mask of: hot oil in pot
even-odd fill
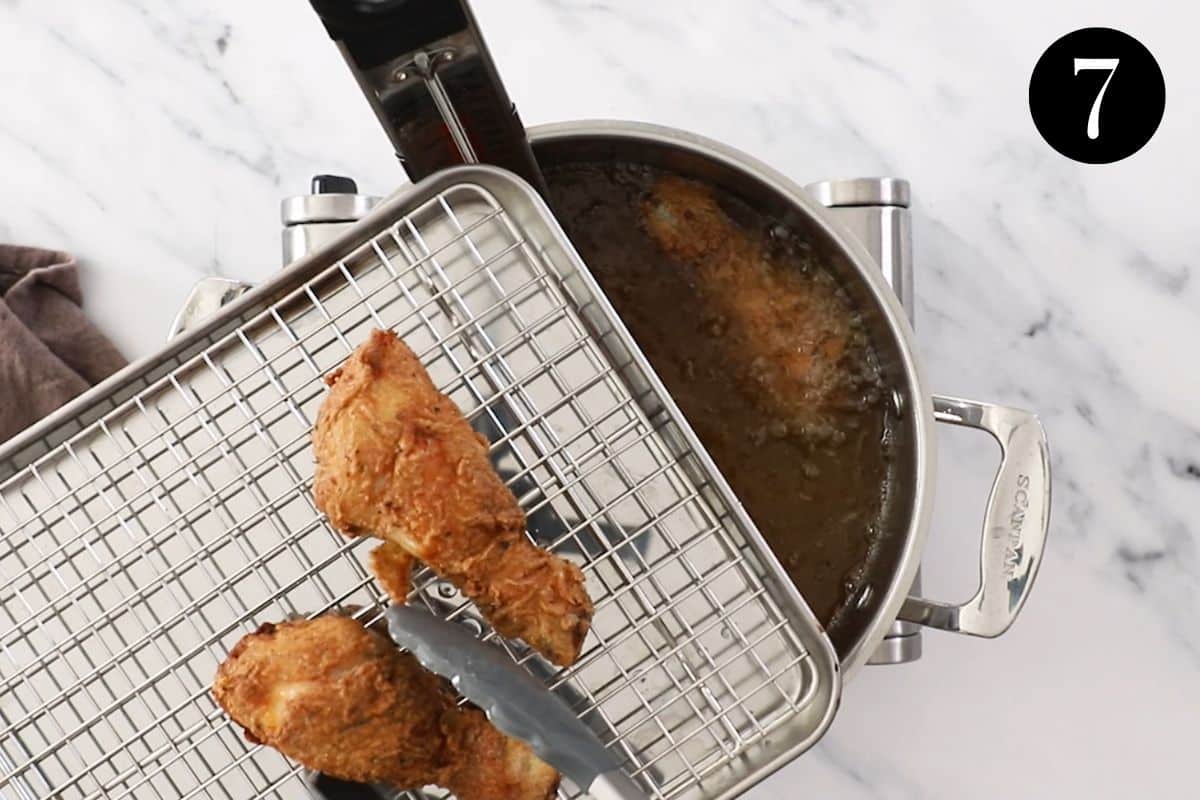
[[[888,469],[882,441],[887,411],[877,363],[859,316],[831,274],[815,260],[805,243],[735,198],[693,181],[641,165],[573,164],[546,169],[552,205],[565,230],[796,585],[820,619],[830,625],[858,591],[876,539]]]

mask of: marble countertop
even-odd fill
[[[859,0],[656,0],[475,0],[476,10],[513,98],[527,123],[606,117],[656,122],[696,131],[749,152],[799,181],[872,174],[900,175],[913,181],[918,338],[934,390],[1031,408],[1041,414],[1051,440],[1055,482],[1052,533],[1039,584],[1015,628],[993,642],[930,632],[917,664],[865,670],[847,687],[841,712],[820,745],[753,791],[749,797],[951,798],[1187,796],[1193,793],[1195,744],[1200,733],[1200,476],[1200,280],[1189,186],[1200,184],[1200,78],[1192,35],[1200,12],[1157,1],[888,3]],[[367,192],[385,194],[404,180],[386,140],[334,49],[302,0],[91,0],[0,0],[0,240],[68,249],[83,260],[87,311],[131,358],[156,349],[191,284],[208,274],[258,281],[278,267],[280,197],[303,191],[313,172],[353,174]],[[1163,124],[1146,149],[1115,166],[1082,166],[1058,156],[1038,137],[1026,109],[1027,77],[1042,49],[1070,30],[1100,23],[1133,33],[1155,53],[1166,76],[1168,101]],[[977,579],[976,542],[995,448],[971,434],[939,430],[941,462],[935,527],[925,564],[925,594],[946,599],[966,597]]]

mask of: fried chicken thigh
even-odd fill
[[[594,611],[579,567],[534,545],[525,535],[525,518],[515,499],[490,464],[487,439],[475,432],[451,400],[439,392],[412,350],[391,332],[375,331],[327,381],[332,389],[321,406],[313,436],[317,464],[314,485],[315,501],[334,527],[346,535],[372,535],[424,562],[469,597],[502,636],[521,638],[556,664],[569,665],[577,659]],[[399,576],[408,567],[394,547],[373,558],[377,571],[382,564],[389,573],[379,578],[387,585],[403,585]]]
[[[220,667],[212,689],[218,702],[245,730],[247,738],[272,747],[308,767],[344,780],[387,784],[402,790],[436,784],[453,792],[461,800],[544,800],[554,795],[559,776],[522,742],[503,736],[478,709],[458,706],[442,682],[389,640],[345,616],[328,616],[264,626],[240,640]]]

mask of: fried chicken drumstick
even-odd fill
[[[413,351],[394,334],[376,330],[327,381],[332,389],[321,406],[313,436],[317,464],[314,485],[315,502],[336,529],[349,536],[371,535],[385,540],[384,550],[372,560],[382,582],[389,588],[406,586],[408,564],[400,550],[420,560],[470,598],[501,635],[524,640],[556,664],[569,665],[577,659],[594,611],[579,567],[534,545],[525,535],[525,516],[489,461],[487,440],[472,429],[453,402],[437,390]]]
[[[554,795],[559,776],[524,744],[501,734],[478,709],[459,706],[441,681],[383,636],[347,617],[329,615],[317,618],[264,626],[240,640],[220,667],[212,689],[219,704],[245,731],[248,739],[272,747],[308,767],[344,780],[387,784],[402,790],[435,784],[453,792],[461,800],[546,800]]]

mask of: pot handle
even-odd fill
[[[902,608],[898,618],[937,629],[986,637],[1000,636],[1011,626],[1031,590],[1043,556],[1048,529],[1051,491],[1048,445],[1044,430],[1036,415],[1020,409],[943,396],[933,396],[934,416],[940,422],[987,431],[999,442],[1002,454],[985,513],[981,551],[981,583],[974,597],[959,606],[909,596]]]
[[[522,124],[504,86],[467,0],[308,0],[337,44],[410,177],[414,183],[441,169],[463,163],[483,163],[503,167],[518,174],[546,196],[547,188]]]

